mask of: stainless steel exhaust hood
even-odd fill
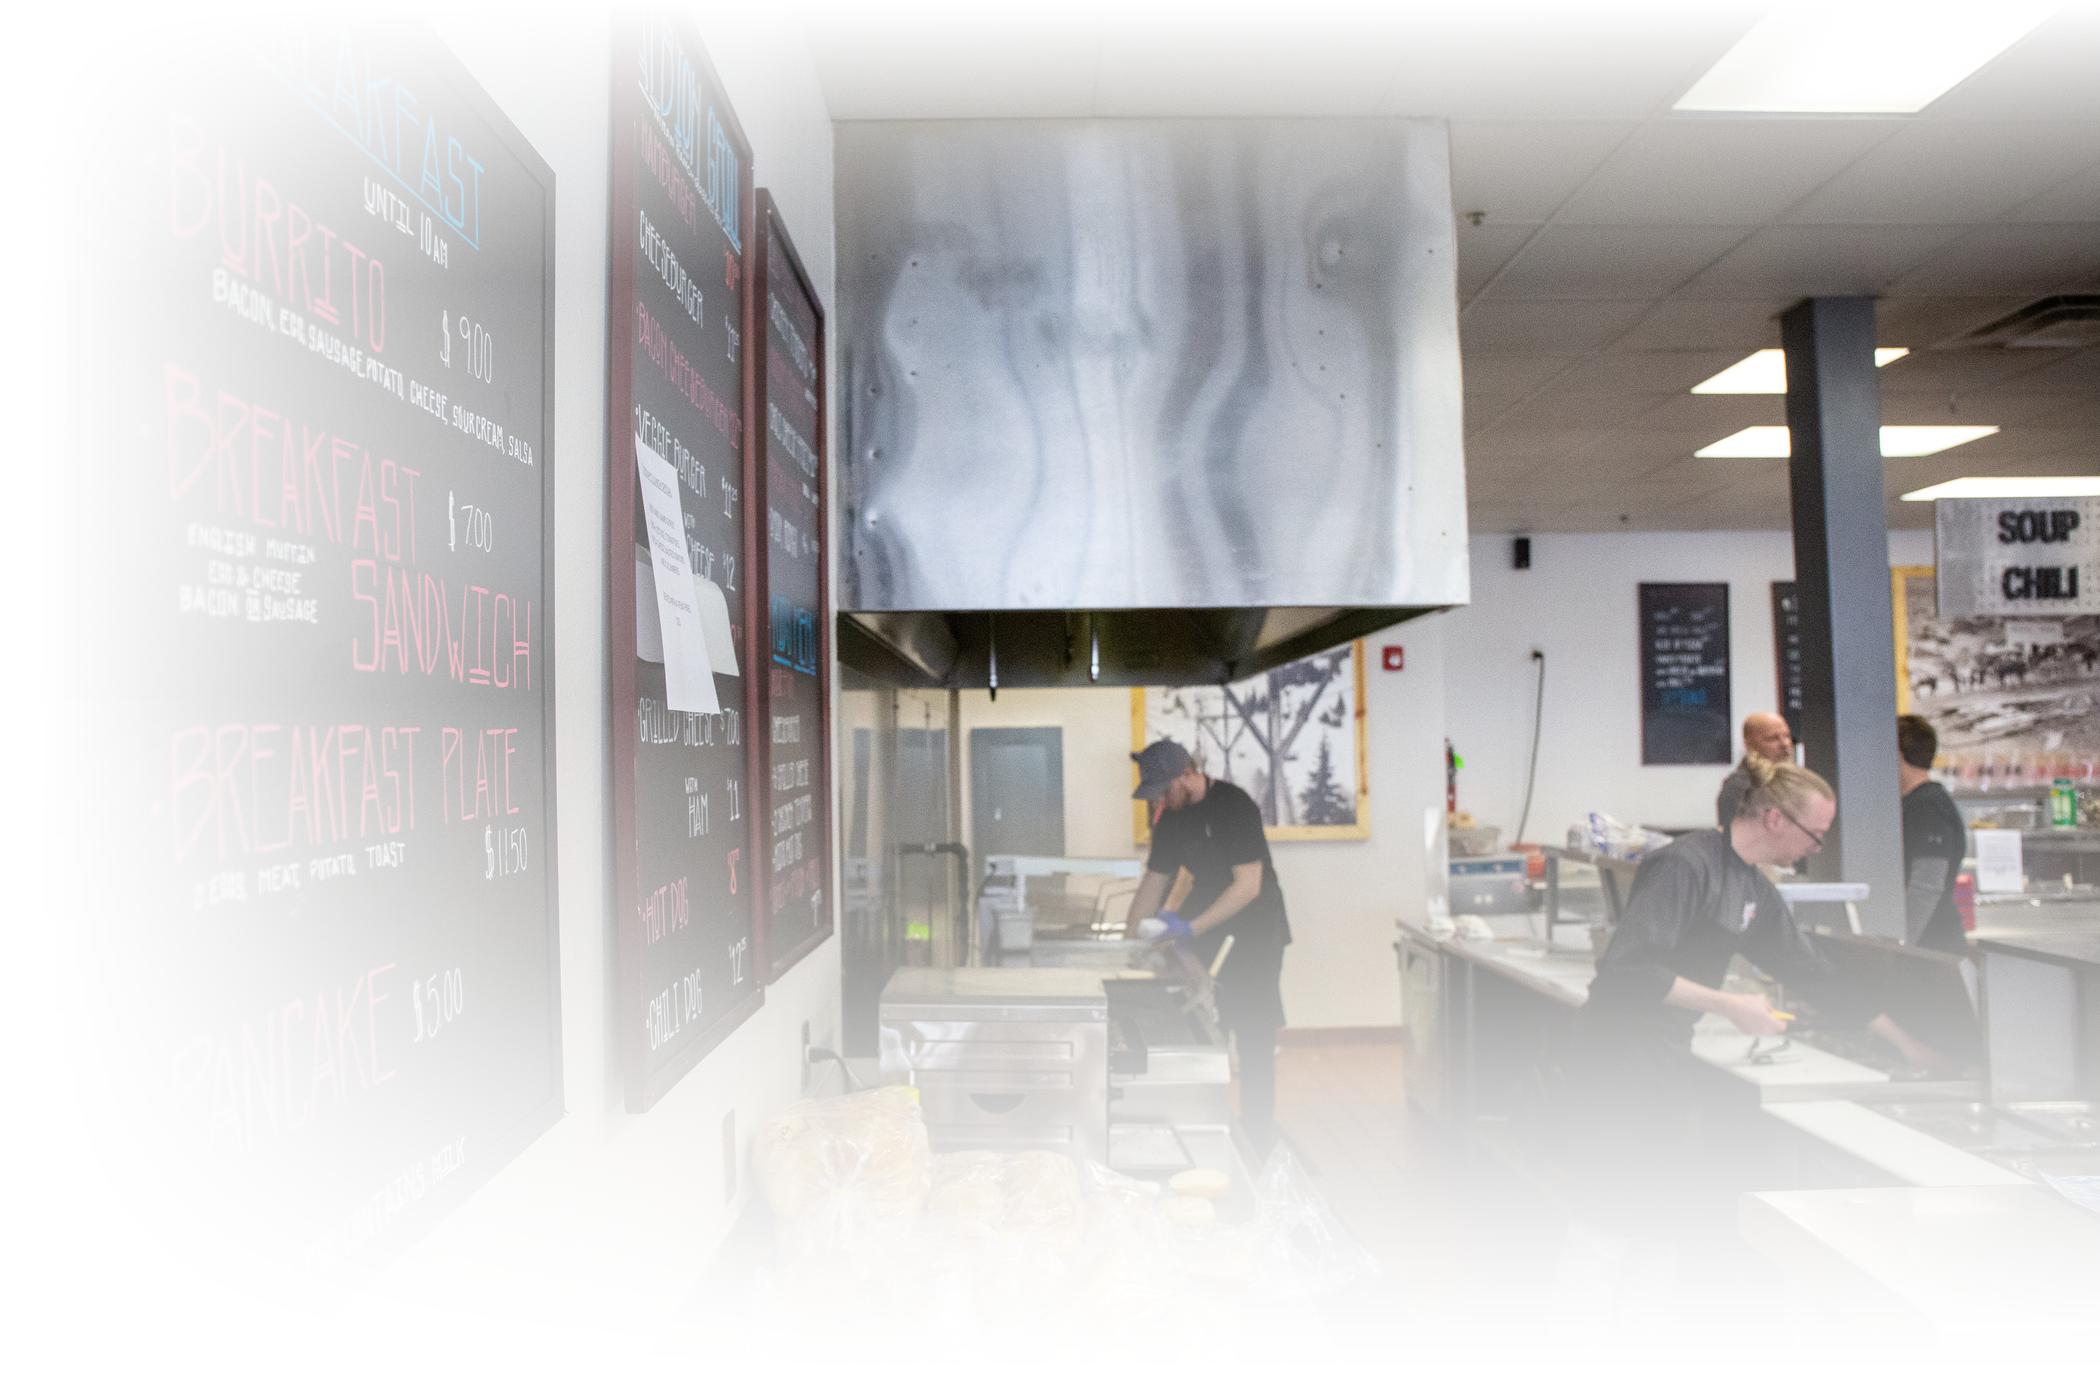
[[[846,123],[837,127],[842,440],[841,649],[847,663],[906,685],[1206,683],[1248,674],[1468,596],[1460,378],[1447,132],[1440,123],[1407,120]]]

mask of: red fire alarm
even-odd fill
[[[1404,646],[1388,645],[1382,648],[1383,670],[1395,672],[1404,670]]]

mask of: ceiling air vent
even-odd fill
[[[2100,345],[2100,294],[2062,294],[2042,298],[1992,321],[1954,341],[1949,348],[2079,349]]]

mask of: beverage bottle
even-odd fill
[[[2052,783],[2049,795],[2049,807],[2051,826],[2059,828],[2074,827],[2077,823],[2077,791],[2071,780],[2067,778],[2058,778]]]

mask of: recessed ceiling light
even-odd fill
[[[1786,426],[1756,426],[1743,429],[1697,451],[1695,455],[1700,458],[1785,458],[1790,456],[1790,432]]]
[[[1881,451],[1884,457],[1920,457],[1930,455],[1998,433],[1999,427],[1976,425],[1940,425],[1894,426],[1884,425],[1880,430]]]
[[[1917,457],[1931,455],[1999,432],[1996,426],[1968,425],[1884,425],[1880,430],[1880,447],[1883,457]],[[1790,432],[1786,426],[1758,426],[1746,428],[1695,452],[1696,458],[1786,458],[1791,455]]]
[[[1900,499],[1907,502],[1928,502],[1943,498],[2006,498],[2085,497],[2100,496],[2100,476],[2007,477],[1961,477],[1903,494]]]
[[[1696,385],[1689,391],[1695,394],[1780,394],[1786,391],[1785,354],[1781,349],[1762,349],[1752,354]],[[1877,369],[1909,354],[1908,348],[1880,347],[1874,352]]]
[[[1978,4],[1970,0],[1881,3],[1789,3],[1770,12],[1752,27],[1673,105],[1688,111],[1852,113],[1914,113],[1924,108],[2021,39],[2061,6],[2061,2]]]

